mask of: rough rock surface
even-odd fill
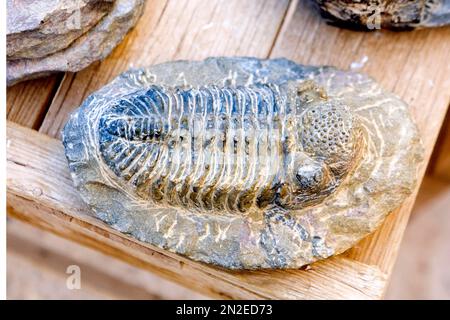
[[[211,58],[204,61],[177,61],[126,72],[88,98],[71,116],[63,131],[63,141],[72,177],[83,198],[92,208],[96,216],[116,229],[140,240],[200,261],[234,269],[280,268],[296,268],[342,252],[376,229],[390,212],[401,204],[415,187],[417,170],[422,156],[421,141],[406,104],[365,75],[326,67],[302,66],[286,59],[261,60],[254,58]]]
[[[450,24],[450,0],[401,0],[397,1],[387,0],[316,0],[323,16],[332,23],[341,26],[352,28],[370,30],[384,28],[396,30],[400,30],[429,27],[437,27]]]
[[[105,58],[135,24],[142,12],[145,0],[81,0],[77,1],[55,0],[51,1],[33,0],[20,0],[18,1],[8,1],[7,50],[7,84],[11,85],[20,81],[37,77],[60,71],[76,72],[86,67],[94,61]]]
[[[39,1],[22,0],[18,1],[8,1],[7,44],[7,57],[9,60],[25,58],[40,58],[65,48],[102,19],[113,7],[113,1],[94,0],[78,1],[56,0],[58,1]]]

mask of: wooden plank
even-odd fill
[[[78,263],[76,264],[82,271],[82,284],[80,290],[68,290],[65,285],[66,280],[68,275],[64,273],[67,267],[75,264],[72,258],[53,252],[41,247],[35,242],[29,242],[19,238],[8,233],[8,245],[7,249],[8,267],[8,292],[11,286],[17,287],[17,281],[11,283],[10,278],[14,277],[12,267],[13,262],[15,268],[23,266],[34,269],[39,271],[39,275],[41,286],[37,287],[33,282],[36,282],[34,273],[24,273],[21,269],[20,280],[24,282],[23,290],[44,290],[47,295],[54,299],[84,299],[85,297],[97,299],[143,299],[150,300],[161,299],[161,296],[147,292],[136,286],[131,286],[127,284],[125,280],[112,277],[100,269],[96,270],[86,264]],[[52,285],[52,278],[59,278],[59,283]],[[23,296],[27,297],[27,292],[20,292]],[[14,298],[8,294],[8,299]],[[125,288],[125,291],[118,291]],[[48,292],[54,290],[57,292]]]
[[[228,271],[192,261],[186,258],[138,241],[111,228],[99,220],[92,217],[80,198],[78,192],[74,189],[60,141],[12,123],[8,123],[7,134],[7,157],[8,215],[20,219],[67,238],[89,246],[172,280],[210,296],[220,298],[257,299],[380,299],[386,284],[386,275],[377,268],[340,256],[313,264],[308,270]]]
[[[425,160],[420,177],[420,181],[433,148],[450,99],[450,63],[450,28],[427,29],[410,32],[362,32],[340,29],[326,24],[312,7],[310,1],[300,0],[297,4],[293,4],[287,15],[270,57],[286,57],[305,64],[324,65],[332,65],[345,69],[352,67],[368,74],[381,83],[383,87],[395,93],[410,104],[412,113],[420,129],[425,148]],[[365,263],[378,266],[384,272],[390,274],[415,197],[411,197],[400,209],[395,211],[375,233],[362,241],[347,253],[349,258]]]
[[[7,293],[8,299],[24,299],[28,298],[39,299],[193,299],[205,299],[206,297],[146,271],[92,249],[62,238],[16,219],[8,219],[7,230]],[[66,281],[69,276],[66,271],[71,264],[80,267],[81,275],[81,290],[67,290]]]
[[[27,248],[28,243],[17,243],[17,245],[23,245],[25,250],[29,249],[33,250],[22,254],[9,246],[9,238],[6,259],[6,279],[7,283],[6,294],[8,300],[67,300],[71,299],[78,300],[94,300],[120,298],[120,295],[106,297],[102,291],[90,286],[88,282],[85,286],[85,281],[81,284],[81,289],[75,290],[70,290],[66,288],[67,275],[65,271],[68,265],[62,266],[58,265],[53,269],[46,265],[47,251],[40,251],[32,246]],[[35,261],[33,255],[42,254],[41,261]],[[31,256],[25,255],[30,253]],[[49,260],[53,260],[51,256]]]
[[[450,217],[448,208],[450,207],[450,183],[434,176],[426,176],[423,181],[407,228],[402,243],[400,253],[393,272],[386,296],[387,299],[437,299],[441,300],[450,299],[450,288],[448,284],[450,279]]]
[[[107,59],[78,73],[66,76],[62,84],[62,88],[57,94],[39,131],[54,137],[58,137],[70,111],[79,106],[86,97],[94,91],[105,85],[122,72],[132,67],[139,67],[176,59],[200,59],[216,55],[245,55],[261,57],[266,57],[270,51],[288,7],[289,0],[268,0],[254,1],[250,0],[212,1],[193,0],[175,1],[156,0],[147,2],[144,14],[136,26],[123,43],[119,45]]]
[[[53,75],[40,79],[32,80],[19,83],[11,87],[7,88],[7,119],[31,128],[38,129],[42,122],[46,111],[49,106],[57,88],[61,80],[61,75]]]

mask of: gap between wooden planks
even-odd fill
[[[62,79],[62,75],[58,74],[41,79],[31,80],[17,84],[7,89],[7,119],[15,122],[24,126],[36,129],[40,128],[48,109]]]
[[[61,142],[30,129],[8,122],[7,133],[7,199],[9,215],[48,230],[65,237],[87,245],[146,269],[207,295],[219,298],[246,299],[380,299],[386,284],[386,275],[375,266],[371,266],[340,256],[316,263],[308,270],[229,271],[195,262],[183,257],[138,241],[133,238],[114,230],[99,220],[92,217],[89,210],[83,203],[73,185],[67,166]]]
[[[109,58],[76,74],[66,74],[40,128],[41,132],[59,138],[59,133],[70,111],[77,107],[88,95],[111,80],[121,72],[132,66],[141,66],[174,59],[200,59],[212,55],[251,55],[259,57],[286,57],[301,63],[334,65],[345,69],[355,62],[367,61],[358,71],[367,72],[382,84],[385,88],[394,92],[408,102],[421,131],[426,151],[426,165],[450,99],[450,63],[450,28],[431,29],[398,33],[387,32],[367,33],[344,30],[326,25],[314,10],[310,8],[307,0],[297,2],[277,1],[232,1],[226,2],[202,1],[179,2],[169,1],[153,1],[148,3],[144,16],[134,30]],[[346,253],[350,259],[379,267],[383,273],[390,275],[409,215],[415,197],[411,197],[400,209],[391,214],[379,230]],[[101,245],[91,241],[91,246]],[[46,216],[40,213],[44,222]]]

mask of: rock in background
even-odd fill
[[[76,72],[86,67],[93,62],[105,58],[135,24],[142,12],[145,0],[77,0],[73,1],[63,0],[8,0],[7,5],[7,84],[11,85],[24,80],[35,78],[59,71],[64,71]]]
[[[370,30],[379,29],[405,30],[428,27],[437,27],[450,24],[450,0],[401,0],[397,1],[387,0],[315,0],[323,17],[327,19],[330,23],[339,26],[354,29]]]

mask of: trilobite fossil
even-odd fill
[[[395,97],[382,91],[374,81],[360,74],[340,71],[335,69],[301,66],[285,59],[263,60],[248,58],[211,58],[202,62],[172,62],[126,73],[87,99],[81,108],[72,115],[63,132],[63,140],[74,180],[83,197],[101,219],[139,239],[198,260],[231,268],[280,268],[297,267],[340,252],[374,229],[376,225],[412,191],[421,151],[420,140],[405,104]]]
[[[346,27],[360,29],[371,30],[384,28],[396,30],[405,30],[417,28],[432,27],[437,27],[450,24],[450,0],[346,0],[315,0],[323,17],[329,20],[331,23]]]
[[[299,108],[304,94],[311,93],[294,91],[294,97],[285,96],[277,85],[258,84],[247,86],[207,86],[185,89],[178,87],[153,86],[119,99],[100,119],[100,151],[105,162],[116,175],[129,183],[143,199],[159,204],[178,206],[192,210],[217,210],[227,212],[245,212],[252,208],[265,209],[270,205],[275,204],[285,209],[300,209],[304,206],[321,200],[335,190],[354,164],[362,138],[358,125],[347,107],[338,103],[328,104],[325,98],[318,103],[302,103],[309,106],[304,110]]]

